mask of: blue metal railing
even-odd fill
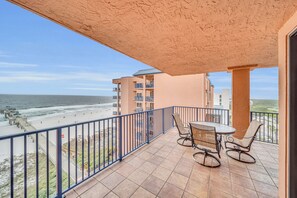
[[[257,120],[263,124],[263,125],[260,129],[260,130],[257,134],[256,140],[264,142],[278,144],[279,130],[279,121],[278,123],[279,118],[279,114],[278,113],[260,112],[250,112],[250,117],[251,121],[253,120]]]
[[[138,89],[142,89],[143,87],[143,83],[135,83],[135,88]]]
[[[0,137],[0,144],[8,143],[6,166],[4,162],[0,163],[0,170],[6,173],[0,172],[2,182],[1,183],[0,197],[11,197],[15,196],[24,197],[61,197],[67,192],[116,162],[120,161],[132,152],[149,143],[154,139],[163,134],[174,126],[172,115],[174,113],[179,113],[182,120],[185,124],[191,121],[215,121],[224,124],[229,124],[229,110],[204,108],[175,106],[136,113],[112,117],[96,120],[29,132],[13,134]],[[17,170],[24,170],[23,174],[19,175]],[[18,151],[15,150],[17,145]]]

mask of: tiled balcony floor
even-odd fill
[[[278,197],[278,145],[254,142],[252,152],[253,156],[257,159],[257,163],[251,165],[238,162],[227,157],[224,150],[222,150],[221,167],[212,169],[204,167],[194,162],[192,156],[194,149],[180,146],[175,142],[178,136],[176,129],[172,129],[167,133],[129,156],[122,161],[110,167],[68,193],[66,197],[96,198],[103,197],[166,197],[170,198],[179,197],[197,197],[201,198],[208,197],[245,197],[249,198],[256,197]]]

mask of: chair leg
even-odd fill
[[[230,149],[226,151],[226,155],[231,158],[237,161],[249,164],[253,164],[256,163],[256,160],[252,155],[245,151],[238,149]],[[250,157],[253,160],[251,161],[242,160],[241,155],[243,154]],[[234,157],[229,154],[229,152],[234,152],[238,153],[238,158]]]
[[[196,152],[198,153],[194,153],[193,156],[194,161],[199,164],[206,167],[215,168],[219,167],[221,164],[220,160],[214,156],[210,154],[207,152]],[[206,162],[206,158],[209,157],[215,160],[218,164],[219,165],[207,165]],[[195,156],[198,155],[203,155],[203,163],[202,163],[197,160],[196,160]]]
[[[185,137],[181,137],[177,139],[177,143],[182,146],[188,147],[192,147],[191,140],[190,138]],[[190,141],[190,144],[188,145],[184,143],[188,141]]]

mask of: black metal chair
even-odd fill
[[[250,154],[249,153],[251,149],[251,146],[256,137],[256,135],[260,128],[263,124],[255,120],[253,120],[250,124],[245,134],[245,136],[241,139],[239,139],[233,136],[228,136],[225,142],[225,148],[227,149],[226,154],[231,158],[235,160],[240,162],[252,164],[256,162],[256,159]],[[242,155],[244,155],[251,159],[250,161],[243,159],[242,160]],[[238,157],[229,154],[233,152],[234,153],[238,153]]]
[[[190,132],[188,127],[184,127],[184,125],[181,120],[179,114],[174,114],[172,115],[175,122],[176,126],[177,127],[180,138],[177,139],[177,143],[180,145],[188,147],[192,147],[192,144]]]
[[[208,167],[215,168],[220,166],[221,164],[220,160],[212,154],[218,154],[219,158],[221,158],[220,155],[220,151],[221,147],[218,138],[215,127],[208,126],[195,124],[190,124],[191,134],[192,144],[194,149],[197,149],[202,150],[193,154],[193,159],[198,163],[201,165]],[[202,162],[196,158],[200,156],[198,155],[203,155]],[[211,163],[207,163],[207,159],[214,159],[209,162]],[[212,162],[216,162],[215,164]]]

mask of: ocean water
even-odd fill
[[[113,101],[112,97],[104,96],[74,96],[52,95],[4,95],[0,94],[0,109],[4,109],[8,106],[14,107],[19,111],[21,115],[26,117],[31,118],[56,114],[61,114],[81,110],[85,110],[99,108],[103,106],[110,105]],[[0,114],[0,126],[6,125],[9,123],[5,119],[3,114]]]

